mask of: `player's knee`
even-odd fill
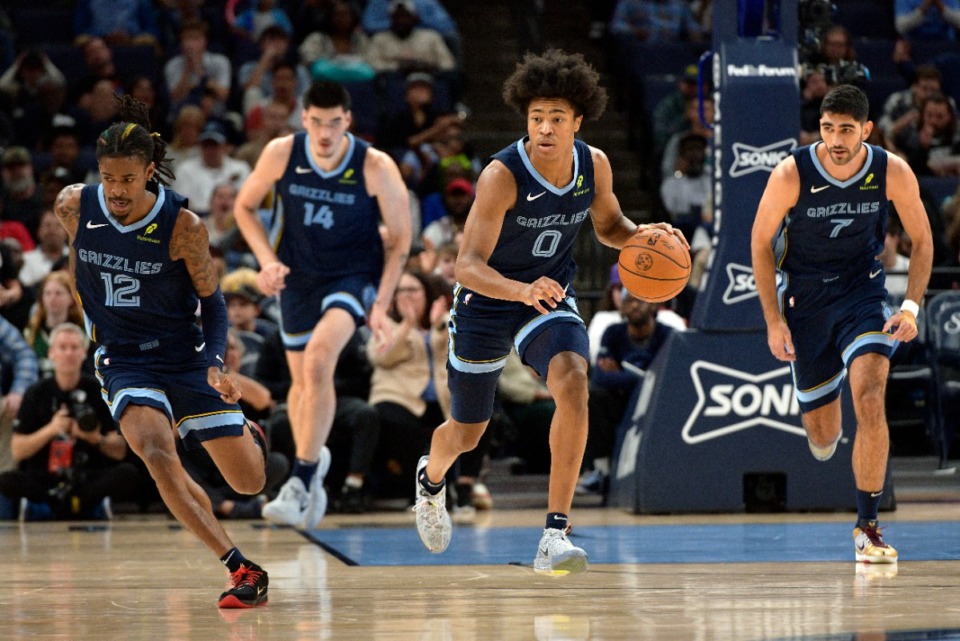
[[[580,367],[570,366],[555,374],[551,372],[548,376],[548,386],[558,405],[562,404],[571,407],[586,407],[588,398],[588,378],[586,370]]]
[[[477,447],[486,428],[487,422],[474,424],[452,423],[450,432],[453,438],[455,446],[462,452],[467,452],[471,451]]]
[[[261,492],[265,486],[266,478],[263,468],[254,467],[253,469],[245,469],[242,474],[238,474],[234,478],[228,479],[229,484],[236,492],[247,495],[255,495]]]

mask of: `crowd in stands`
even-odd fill
[[[370,508],[372,499],[406,497],[417,460],[449,410],[444,366],[455,257],[482,164],[469,145],[470,112],[461,102],[463,44],[458,27],[439,0],[79,0],[42,6],[17,0],[6,11],[12,30],[0,32],[0,347],[3,358],[0,428],[0,517],[104,517],[118,501],[131,500],[142,510],[157,501],[144,467],[125,448],[91,381],[93,349],[74,329],[84,324],[66,269],[68,238],[51,209],[60,189],[75,182],[99,183],[93,144],[116,115],[115,95],[130,94],[148,106],[155,131],[167,141],[176,179],[172,185],[206,224],[213,256],[219,263],[231,327],[225,368],[242,378],[244,412],[262,423],[272,440],[265,497],[236,496],[201,452],[181,452],[191,475],[208,492],[220,517],[254,517],[285,479],[295,452],[285,403],[291,381],[277,324],[277,302],[257,289],[255,260],[233,222],[233,200],[269,140],[301,129],[299,97],[313,79],[343,82],[353,96],[353,132],[394,157],[410,192],[416,245],[392,306],[393,329],[385,343],[358,329],[336,369],[337,409],[329,444],[334,463],[326,479],[335,509],[356,513]],[[712,99],[698,103],[696,56],[710,42],[710,0],[599,0],[591,3],[590,39],[610,38],[618,52],[665,50],[686,42],[690,56],[657,67],[656,57],[625,57],[644,70],[640,76],[620,67],[623,82],[640,82],[637,107],[660,213],[692,239],[696,276],[671,310],[625,296],[614,266],[601,306],[590,322],[592,369],[591,434],[580,492],[604,492],[615,432],[630,396],[670,331],[683,331],[712,234]],[[805,52],[801,84],[800,143],[818,140],[819,103],[845,63],[859,62],[876,70],[866,83],[877,125],[872,142],[904,157],[918,175],[937,242],[936,265],[960,265],[960,136],[955,105],[960,96],[960,60],[955,49],[960,29],[960,0],[889,0],[878,14],[890,23],[874,30],[862,20],[821,26],[816,48]],[[493,429],[450,475],[455,518],[467,520],[493,503],[482,479],[489,456],[515,456],[518,470],[543,473],[549,469],[548,431],[555,405],[545,385],[514,353],[504,369]],[[883,261],[896,274],[908,266],[909,240],[892,217]],[[68,393],[77,386],[91,388],[84,400],[100,419],[94,431],[79,430]],[[77,468],[96,463],[71,479],[53,461],[64,453],[61,441],[71,443]],[[851,7],[872,0],[837,0],[838,16],[858,14]],[[79,378],[71,369],[79,340],[86,355]],[[45,397],[38,407],[24,407],[24,398]],[[265,221],[273,212],[269,200],[260,209]]]

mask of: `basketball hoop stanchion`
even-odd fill
[[[843,396],[844,434],[834,458],[827,462],[816,461],[808,449],[788,365],[772,358],[766,343],[766,330],[753,276],[750,237],[757,206],[772,168],[799,144],[800,104],[797,51],[799,31],[798,0],[717,0],[714,5],[714,48],[700,59],[701,88],[708,72],[713,78],[715,114],[713,126],[714,240],[692,314],[690,331],[677,333],[664,345],[635,394],[619,431],[613,466],[609,503],[640,513],[838,510],[854,509],[854,483],[850,464],[855,422],[848,390]]]

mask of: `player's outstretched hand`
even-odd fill
[[[208,384],[219,392],[222,400],[227,403],[236,403],[241,397],[241,387],[234,377],[213,366],[208,369]]]
[[[285,276],[290,272],[290,268],[279,261],[275,261],[262,266],[260,271],[257,276],[257,283],[263,295],[267,296],[271,296],[277,293],[285,287]]]
[[[683,233],[680,229],[674,227],[668,223],[658,222],[659,223],[642,224],[638,226],[637,233],[646,230],[657,229],[676,236],[682,243],[685,248],[689,251],[690,247],[688,242]]]
[[[891,339],[903,342],[909,342],[918,336],[917,318],[909,311],[899,311],[888,319],[883,328],[883,332],[887,333],[891,333]]]
[[[524,287],[521,293],[521,301],[533,307],[542,314],[546,314],[556,307],[558,302],[562,301],[566,294],[566,288],[562,287],[554,280],[544,276],[529,284]]]

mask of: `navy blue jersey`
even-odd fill
[[[572,157],[573,178],[569,184],[558,188],[542,177],[533,166],[524,147],[526,137],[496,153],[493,158],[503,163],[513,174],[517,185],[516,204],[505,215],[497,243],[488,261],[489,266],[505,277],[530,284],[544,275],[564,286],[572,284],[576,270],[573,254],[574,241],[582,224],[589,214],[589,208],[595,196],[593,160],[588,145],[575,139]]]
[[[76,284],[88,332],[93,340],[107,346],[140,346],[144,350],[164,339],[173,338],[183,341],[192,341],[201,334],[196,320],[199,298],[183,260],[171,260],[169,244],[176,220],[186,200],[174,191],[159,186],[155,205],[142,220],[124,227],[108,213],[101,184],[82,188],[78,226],[73,244],[76,256]]]
[[[857,174],[844,182],[830,176],[816,156],[816,144],[793,150],[800,177],[800,193],[797,203],[787,215],[780,233],[778,268],[792,276],[826,278],[844,274],[872,263],[883,248],[888,208],[886,190],[887,151],[865,143],[867,157],[864,166]]]
[[[384,256],[382,242],[379,233],[380,211],[376,198],[369,196],[366,189],[363,168],[369,144],[347,133],[349,147],[343,161],[333,171],[325,172],[318,167],[309,148],[309,140],[306,132],[298,132],[294,136],[290,159],[283,175],[276,185],[276,197],[270,240],[280,260],[292,268],[287,281],[296,281],[301,274],[305,277],[331,279],[352,275],[366,275],[376,282],[382,273]]]

